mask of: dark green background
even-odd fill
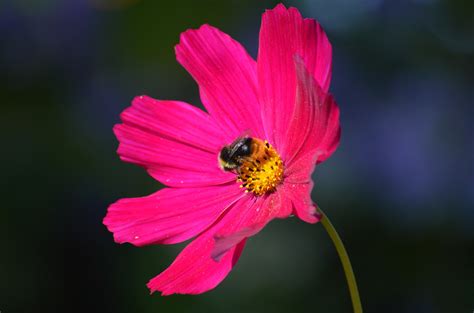
[[[108,205],[120,198],[146,195],[161,187],[139,167],[121,162],[115,152],[117,144],[111,129],[135,95],[146,94],[159,99],[180,99],[200,106],[197,85],[175,60],[173,48],[183,30],[209,23],[232,35],[256,57],[261,12],[277,3],[272,1],[133,1],[93,0],[49,1],[3,0],[0,4],[1,187],[0,234],[0,309],[2,313],[40,312],[351,312],[350,302],[339,260],[321,225],[308,225],[295,218],[275,221],[250,240],[237,266],[218,288],[201,296],[149,296],[145,283],[169,265],[183,246],[152,246],[141,248],[116,244],[102,223]],[[299,8],[304,16],[318,19],[326,30],[334,48],[332,91],[341,108],[342,142],[334,156],[315,170],[313,199],[326,211],[343,237],[353,263],[366,312],[471,313],[474,309],[474,181],[473,176],[474,1],[420,0],[310,1],[285,1]]]

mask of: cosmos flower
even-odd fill
[[[198,294],[214,288],[226,277],[239,258],[247,239],[258,232],[273,218],[284,218],[295,215],[307,223],[316,223],[320,217],[310,197],[313,184],[311,175],[316,164],[328,158],[336,148],[340,139],[339,110],[328,90],[331,76],[332,48],[320,25],[314,19],[303,19],[296,8],[286,8],[281,4],[264,13],[262,19],[258,57],[256,62],[237,41],[214,27],[205,24],[196,30],[188,30],[181,34],[180,41],[175,48],[178,62],[193,76],[199,86],[201,100],[208,113],[184,102],[156,100],[146,96],[135,97],[131,105],[121,115],[122,123],[115,126],[114,131],[120,143],[118,153],[122,160],[143,166],[152,177],[167,186],[147,197],[121,199],[109,207],[104,223],[113,234],[117,243],[130,243],[137,246],[156,244],[175,244],[194,238],[168,268],[148,283],[151,292],[159,291],[164,295],[175,294]]]

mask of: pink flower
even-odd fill
[[[130,243],[137,246],[153,244],[174,244],[194,238],[167,269],[147,283],[151,291],[160,291],[162,295],[177,294],[198,294],[214,288],[225,278],[239,258],[248,237],[257,233],[273,218],[285,218],[294,214],[304,221],[315,224],[320,218],[309,196],[313,186],[311,174],[316,164],[325,160],[335,151],[340,139],[339,110],[328,90],[331,76],[331,46],[323,30],[315,20],[302,18],[297,9],[285,7],[281,4],[263,14],[257,63],[238,42],[212,26],[204,25],[196,30],[188,30],[181,35],[180,42],[175,48],[178,62],[184,66],[199,85],[201,99],[208,113],[184,102],[156,100],[146,96],[135,97],[131,106],[120,115],[123,123],[115,126],[114,131],[120,143],[118,153],[122,160],[138,164],[146,168],[149,174],[168,187],[148,196],[119,200],[108,208],[104,223],[113,234],[117,243]],[[239,163],[231,170],[224,171],[221,151],[239,138],[248,141],[253,154],[249,157],[236,159]]]

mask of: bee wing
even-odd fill
[[[245,139],[250,137],[247,136],[241,136],[239,137],[231,143],[228,147],[230,151],[229,155],[232,156],[236,153],[239,148],[245,143]]]
[[[251,137],[251,131],[250,129],[246,129],[246,131],[245,129],[239,137],[240,138]]]

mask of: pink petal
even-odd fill
[[[226,34],[208,25],[204,25],[196,30],[189,30],[181,34],[180,43],[175,47],[177,59],[195,79],[199,86],[202,101],[207,110],[216,121],[227,136],[228,143],[236,138],[249,130],[253,136],[264,138],[264,134],[260,114],[260,108],[257,95],[257,87],[256,64],[241,45]]]
[[[276,214],[276,218],[280,218],[282,219],[286,218],[291,215],[293,211],[291,199],[289,198],[283,190],[278,190],[278,195],[280,198],[280,209],[277,215]]]
[[[299,157],[289,164],[285,171],[285,178],[284,182],[294,184],[308,183],[312,181],[311,175],[314,171],[319,155],[313,152],[311,152]]]
[[[123,199],[111,205],[103,222],[110,231],[114,233],[114,238],[117,243],[123,243],[127,242],[140,246],[157,243],[170,244],[181,242],[196,236],[217,220],[220,215],[242,195],[242,191],[237,184],[233,183],[229,185],[195,188],[165,188],[147,197]]]
[[[322,91],[300,57],[296,54],[294,61],[297,76],[296,87],[296,102],[286,137],[291,139],[283,142],[280,148],[282,155],[288,165],[294,159],[304,156],[309,153],[317,154],[317,162],[321,162],[330,156],[335,150],[339,142],[340,135],[339,114],[339,110],[332,96]]]
[[[294,211],[297,216],[302,220],[309,223],[315,223],[319,221],[321,217],[317,211],[316,208],[311,199],[311,191],[313,187],[313,182],[309,181],[308,183],[285,183],[282,189],[285,190],[284,191],[292,201]]]
[[[260,89],[263,122],[270,141],[278,148],[285,139],[285,132],[291,119],[295,102],[295,93],[296,79],[294,63],[294,55],[299,54],[307,65],[308,71],[326,92],[330,84],[332,51],[331,46],[323,30],[315,20],[309,19],[303,19],[296,8],[286,9],[281,3],[272,10],[268,10],[263,14],[260,35],[260,43],[258,57],[258,80]]]
[[[115,126],[114,131],[120,143],[118,152],[122,160],[135,163],[144,166],[154,178],[169,186],[201,186],[219,184],[231,181],[235,178],[232,174],[223,172],[218,166],[217,157],[220,150],[227,142],[222,135],[222,132],[205,112],[185,103],[176,101],[159,101],[143,95],[134,99],[132,105],[121,114],[123,123]]]
[[[200,294],[216,287],[228,274],[238,260],[245,245],[245,239],[227,252],[218,262],[210,257],[210,253],[214,244],[212,237],[206,236],[201,236],[192,242],[181,252],[173,263],[163,272],[149,281],[147,285],[152,293],[158,291],[164,296],[174,294]]]
[[[260,231],[264,226],[274,218],[286,218],[291,214],[292,210],[291,203],[283,192],[275,192],[264,197],[255,198],[255,200],[247,206],[242,206],[233,218],[233,223],[217,232],[215,236],[216,242],[212,255],[214,259],[219,260],[225,253],[239,242],[244,239],[254,235]]]
[[[232,206],[228,212],[216,223],[192,242],[182,251],[171,265],[163,272],[151,280],[147,285],[152,292],[159,291],[164,295],[177,294],[197,294],[202,293],[214,288],[225,278],[237,261],[245,244],[245,239],[239,242],[224,253],[218,261],[210,257],[215,245],[214,236],[221,230],[232,226],[235,221],[235,218],[241,210],[252,206],[253,202],[251,196],[246,196]]]

